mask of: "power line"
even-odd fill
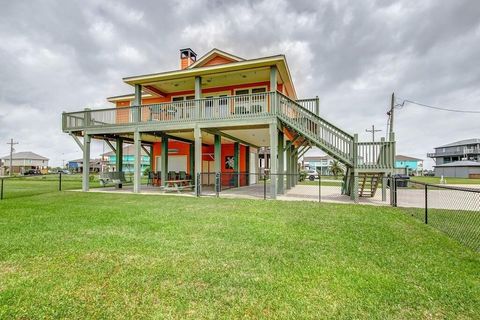
[[[405,98],[401,104],[397,104],[396,107],[404,107],[406,102],[407,103],[414,104],[420,106],[432,109],[443,111],[453,112],[460,113],[479,114],[480,114],[480,111],[472,110],[463,110],[457,109],[445,108],[434,106],[429,105],[406,99]]]

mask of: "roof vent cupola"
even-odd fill
[[[181,69],[186,69],[196,61],[197,55],[192,49],[188,48],[184,49],[181,49],[180,52],[180,65]]]

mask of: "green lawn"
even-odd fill
[[[19,318],[188,318],[192,319],[207,318],[343,318],[404,319],[477,318],[480,313],[480,256],[440,232],[413,219],[398,208],[273,201],[106,194],[92,193],[86,194],[66,191],[0,201],[0,319]]]
[[[10,177],[4,178],[3,193],[5,199],[10,199],[54,192],[59,190],[59,174],[50,174],[48,175]],[[62,190],[82,190],[82,174],[76,174],[68,175],[62,174]],[[97,188],[101,187],[98,177],[98,174],[91,174],[90,188]],[[147,179],[142,176],[142,183],[146,183]],[[127,181],[131,180],[131,177],[127,177]],[[127,186],[132,183],[126,183]]]
[[[447,184],[476,184],[480,185],[480,179],[457,178],[452,178],[446,177],[445,179]],[[439,177],[423,176],[414,176],[416,177],[411,177],[412,180],[431,184],[440,184],[440,179]]]

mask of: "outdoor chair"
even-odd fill
[[[180,171],[179,174],[179,180],[187,180],[187,175],[185,171]]]
[[[177,175],[176,172],[172,171],[169,171],[168,174],[168,180],[175,180],[177,179]]]

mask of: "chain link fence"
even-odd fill
[[[56,174],[37,175],[25,176],[0,177],[0,200],[18,198],[44,194],[54,192],[70,190],[82,190],[82,174],[65,174],[60,173]],[[90,174],[90,188],[96,188],[101,187],[100,182],[98,178],[98,174]]]
[[[406,213],[428,225],[434,227],[474,250],[480,253],[480,188],[470,188],[442,185],[436,185],[419,182],[413,180],[395,179],[395,183],[393,205],[400,208]]]
[[[362,176],[355,177],[359,180],[358,199],[353,199],[347,194],[345,176],[314,176],[310,177],[303,174],[269,173],[224,172],[220,173],[199,173],[198,176],[201,180],[201,186],[197,185],[199,191],[198,196],[210,196],[236,198],[267,199],[274,199],[292,201],[303,201],[351,203],[353,202],[377,204],[390,204],[390,189],[387,178],[380,177],[376,182]],[[272,180],[276,181],[275,182],[277,194],[275,196],[272,191]]]

